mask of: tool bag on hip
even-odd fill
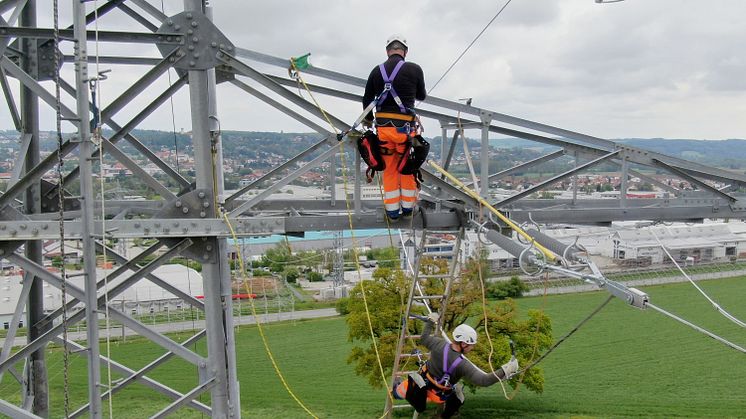
[[[381,151],[381,142],[377,135],[372,130],[368,130],[358,139],[357,144],[358,150],[361,157],[368,167],[366,174],[367,183],[371,183],[376,171],[382,171],[385,169],[385,165]]]
[[[411,138],[409,146],[402,156],[398,166],[398,171],[404,175],[414,175],[414,176],[418,189],[423,179],[420,169],[422,165],[427,159],[430,147],[430,144],[420,135],[415,135]]]

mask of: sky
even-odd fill
[[[474,106],[604,138],[670,138],[713,139],[746,138],[746,24],[746,2],[741,0],[632,0],[600,5],[592,0],[513,0],[431,94],[449,100],[472,97]],[[284,58],[310,53],[312,65],[364,78],[385,56],[385,40],[393,33],[403,34],[411,45],[407,59],[423,67],[428,90],[507,1],[400,1],[380,0],[375,3],[353,0],[280,0],[266,1],[212,0],[215,23],[236,46]],[[218,115],[223,130],[309,132],[307,128],[229,84],[218,85]],[[187,89],[183,89],[173,100],[148,118],[139,128],[167,130],[190,130]],[[99,91],[103,107],[145,72],[142,67],[101,65],[99,69],[112,69]],[[89,54],[128,55],[157,57],[157,50],[143,45],[88,44]],[[336,116],[351,122],[360,114],[360,104],[317,95],[318,102]],[[169,83],[165,77],[114,118],[123,125]],[[102,17],[99,29],[145,31],[119,10]],[[39,25],[51,27],[51,1],[39,0]],[[180,12],[183,2],[170,0],[163,5],[168,16]],[[42,129],[54,128],[54,115],[45,109],[42,113]],[[281,75],[286,71],[243,60],[258,69]],[[12,128],[8,111],[1,107],[0,127]],[[425,136],[440,135],[436,122],[427,122]],[[62,76],[72,80],[72,65],[65,65]],[[69,12],[63,4],[62,25],[69,25]],[[353,93],[362,93],[358,87],[338,86]],[[161,10],[161,1],[150,2]],[[91,11],[95,1],[85,3]],[[320,81],[307,75],[307,82]],[[240,79],[253,86],[248,78]]]

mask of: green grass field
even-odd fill
[[[640,311],[615,300],[561,346],[542,363],[546,379],[545,392],[540,395],[521,390],[513,401],[505,400],[498,384],[467,395],[467,403],[462,409],[461,418],[517,417],[526,418],[545,417],[746,417],[746,356],[729,348],[653,311]],[[346,339],[346,325],[342,317],[265,326],[273,352],[290,386],[316,415],[327,418],[377,418],[383,412],[384,392],[369,389],[364,379],[355,376],[350,365],[345,362],[350,346]],[[308,416],[285,391],[267,358],[255,327],[246,327],[236,333],[243,417],[291,418]],[[726,337],[746,347],[746,332],[718,315],[689,283],[645,288],[653,303]],[[520,309],[543,307],[553,320],[555,338],[563,335],[605,299],[607,294],[598,292],[586,294],[527,298],[518,300]],[[167,400],[137,383],[114,397],[114,418],[137,418],[149,416],[167,404]],[[700,282],[700,284],[725,308],[740,318],[746,318],[746,307],[743,302],[746,278]],[[133,368],[141,367],[163,352],[147,341],[131,341],[112,345],[113,358]],[[195,384],[195,368],[177,359],[157,369],[152,376],[184,392]],[[62,417],[62,361],[57,348],[49,356],[53,417]],[[73,356],[70,392],[71,403],[76,406],[86,398],[85,359]],[[17,401],[17,387],[6,374],[0,386],[0,398]],[[182,409],[176,417],[203,417],[193,410]],[[399,417],[410,417],[401,411]]]

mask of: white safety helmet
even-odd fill
[[[389,37],[386,42],[386,47],[387,47],[392,43],[396,41],[400,42],[406,48],[408,48],[408,44],[406,38],[403,36],[399,34],[394,34],[390,36]]]
[[[477,343],[477,331],[470,326],[465,324],[461,324],[454,329],[452,335],[455,342],[462,342],[468,344],[473,345]]]

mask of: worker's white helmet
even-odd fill
[[[394,34],[390,36],[389,37],[386,42],[386,47],[387,47],[392,43],[397,41],[401,43],[406,48],[408,48],[408,44],[406,38],[403,36],[399,34]]]
[[[472,345],[477,343],[477,331],[470,326],[465,324],[461,324],[453,330],[453,338],[455,342],[461,342]]]

